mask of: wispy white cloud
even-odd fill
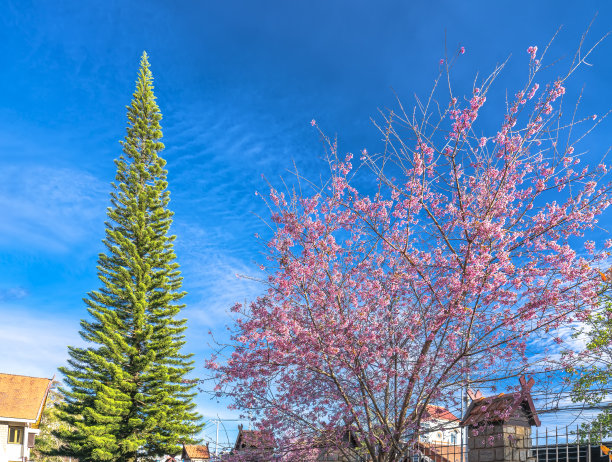
[[[68,356],[67,351],[67,345],[79,345],[83,343],[78,334],[78,319],[67,318],[59,314],[51,316],[40,313],[19,304],[7,304],[0,305],[0,317],[3,321],[0,325],[0,338],[3,344],[3,350],[0,356],[0,371],[7,373],[45,377],[52,377],[57,371],[57,367],[65,363]]]
[[[101,181],[90,174],[75,168],[59,168],[32,164],[8,166],[0,171],[0,208],[3,212],[3,219],[0,223],[0,244],[13,249],[19,247],[25,250],[64,252],[93,233],[100,231],[105,209],[103,204],[109,188]]]
[[[0,302],[18,300],[23,298],[27,296],[28,292],[25,288],[21,287],[10,287],[8,288],[0,288]]]
[[[189,317],[190,321],[204,327],[217,327],[230,320],[229,310],[234,304],[252,300],[264,291],[264,285],[257,281],[262,275],[253,262],[246,261],[232,254],[232,250],[226,250],[215,242],[215,237],[202,228],[195,226],[181,227],[181,242],[177,247],[185,279],[184,286],[190,293],[191,302],[185,314]]]

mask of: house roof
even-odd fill
[[[417,449],[425,456],[426,456],[435,462],[459,462],[461,459],[461,446],[457,445],[435,443],[437,444],[433,444],[422,442],[417,442],[416,445]]]
[[[209,459],[210,457],[209,450],[207,446],[199,445],[183,445],[184,451],[184,455],[187,455],[189,459]]]
[[[533,377],[529,382],[525,381],[524,377],[520,377],[521,391],[514,393],[501,393],[495,396],[483,397],[473,400],[468,408],[464,417],[460,424],[462,426],[476,426],[488,423],[502,422],[506,422],[516,417],[521,410],[527,418],[530,426],[540,426],[540,422],[531,395],[530,390],[534,383]]]
[[[443,407],[429,404],[423,409],[422,405],[418,406],[416,410],[411,414],[411,419],[416,419],[417,414],[422,408],[423,410],[421,420],[422,421],[440,420],[453,421],[459,422],[461,420],[457,417],[447,409]]]
[[[252,449],[272,449],[275,445],[273,435],[269,432],[253,430],[243,430],[241,425],[239,428],[239,433],[236,440],[235,449],[249,448]]]
[[[313,437],[309,444],[312,447],[327,449],[335,447],[354,448],[359,447],[359,440],[357,436],[357,432],[355,430],[348,428],[344,428],[338,427],[338,430],[330,429],[324,430],[317,437]]]
[[[51,383],[51,379],[24,376],[0,373],[0,417],[15,419],[19,419],[37,421],[42,411]]]
[[[460,419],[453,414],[447,409],[443,407],[434,405],[426,405],[426,416],[424,416],[424,419],[436,419],[452,421],[459,421]]]

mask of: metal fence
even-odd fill
[[[526,428],[522,441],[520,436],[514,439],[509,434],[499,435],[489,442],[483,444],[483,436],[470,442],[469,437],[466,445],[464,438],[459,438],[455,445],[449,442],[434,441],[430,438],[424,438],[407,450],[407,457],[403,460],[413,462],[594,462],[612,462],[612,441],[604,440],[600,435],[586,435],[577,427],[550,427],[542,429],[535,427],[529,432]]]
[[[612,462],[609,451],[612,446],[612,441],[604,441],[599,435],[586,435],[581,432],[579,428],[561,427],[563,428],[547,428],[543,430],[535,428],[532,434],[532,447],[530,453],[530,458],[537,462]]]

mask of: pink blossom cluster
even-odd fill
[[[452,125],[452,129],[449,135],[452,138],[457,138],[461,137],[465,139],[469,135],[469,131],[472,125],[477,118],[479,109],[483,106],[486,101],[486,97],[479,95],[480,89],[476,88],[472,97],[469,102],[469,107],[462,110],[458,109],[456,103],[456,98],[452,102],[453,109],[449,111],[449,118],[455,122]]]
[[[431,403],[457,404],[458,390],[465,375],[484,383],[495,383],[502,375],[529,367],[527,344],[534,332],[555,329],[572,320],[586,317],[596,302],[600,279],[597,268],[606,255],[592,240],[584,241],[584,249],[575,250],[572,243],[585,237],[612,200],[610,184],[601,181],[608,166],[576,168],[579,160],[571,143],[563,150],[548,132],[566,89],[558,79],[535,101],[531,102],[539,86],[531,82],[511,100],[500,127],[491,134],[476,136],[478,115],[486,102],[486,89],[475,89],[465,108],[453,97],[439,123],[418,123],[407,117],[399,122],[405,133],[390,123],[385,134],[389,146],[381,158],[362,152],[361,160],[375,173],[376,187],[371,189],[351,180],[355,170],[351,154],[341,159],[332,143],[329,180],[310,194],[282,193],[273,189],[268,197],[274,234],[267,244],[267,257],[273,268],[267,278],[268,291],[249,305],[237,305],[231,356],[222,363],[214,357],[207,365],[217,381],[217,392],[232,396],[236,408],[251,410],[262,430],[275,431],[277,445],[289,455],[299,453],[305,441],[315,441],[342,428],[357,434],[363,451],[386,461],[395,461],[403,449],[399,443],[420,430],[425,406]],[[527,49],[533,61],[538,48]],[[317,456],[303,452],[301,461]]]
[[[537,46],[531,46],[527,48],[527,53],[531,54],[530,55],[531,60],[535,60],[535,58],[538,48]]]

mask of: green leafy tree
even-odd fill
[[[185,379],[194,366],[190,355],[181,354],[187,320],[177,318],[184,305],[179,303],[185,293],[181,291],[182,279],[173,249],[174,236],[168,235],[173,213],[168,209],[169,197],[164,160],[159,155],[163,148],[160,121],[162,117],[153,92],[152,78],[146,53],[142,57],[133,100],[127,108],[128,125],[122,155],[115,161],[117,169],[106,225],[105,252],[99,255],[98,272],[101,288],[88,294],[85,300],[91,319],[81,321],[81,336],[90,345],[86,348],[69,347],[69,365],[59,370],[65,375],[64,403],[59,406],[59,418],[72,427],[74,431],[56,431],[64,443],[62,451],[83,461],[124,461],[149,460],[164,454],[177,454],[181,443],[193,443],[202,426],[193,402],[195,381]]]
[[[608,437],[612,436],[612,404],[608,398],[612,391],[612,302],[606,292],[602,296],[601,308],[590,315],[586,321],[576,333],[575,338],[584,337],[586,341],[586,349],[578,355],[566,354],[572,365],[568,368],[572,382],[571,398],[574,403],[583,403],[586,411],[596,411],[594,417],[581,425],[579,432],[582,439]],[[602,278],[607,281],[607,276],[602,274]]]
[[[58,382],[53,382],[46,401],[39,428],[40,432],[35,439],[35,445],[31,452],[31,459],[40,462],[64,462],[62,457],[56,455],[61,447],[61,442],[53,433],[59,430],[65,432],[70,431],[70,427],[66,423],[61,421],[58,416],[58,404],[62,402],[63,398],[62,394],[58,392],[57,388]]]

